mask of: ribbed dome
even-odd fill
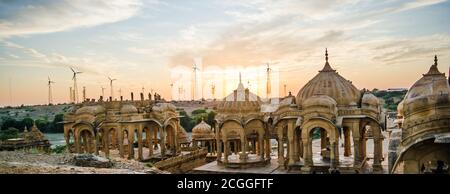
[[[315,95],[303,101],[302,106],[305,110],[306,109],[310,107],[320,106],[325,107],[332,108],[336,107],[336,101],[332,98],[328,96],[317,94],[319,95]]]
[[[192,131],[192,135],[193,139],[197,139],[212,138],[210,139],[214,138],[214,134],[212,130],[211,131],[211,126],[202,120],[201,122],[194,127]]]
[[[260,97],[255,94],[251,93],[248,89],[245,89],[240,79],[239,85],[238,85],[237,89],[227,96],[221,101],[217,103],[217,108],[218,112],[227,112],[231,113],[236,114],[244,112],[246,113],[253,112],[260,112],[261,106],[261,102]]]
[[[134,105],[128,104],[126,104],[122,106],[120,110],[120,113],[125,114],[137,113],[138,111],[138,110]]]
[[[444,73],[439,72],[437,65],[437,58],[435,55],[435,63],[430,67],[429,71],[425,74],[423,74],[423,77],[414,83],[405,96],[404,101],[404,109],[405,115],[413,112],[422,108],[426,106],[433,106],[437,104],[442,104],[448,103],[449,99],[448,98],[450,88],[447,80]]]
[[[363,107],[364,105],[369,106],[378,106],[380,103],[379,99],[374,95],[371,93],[368,92],[364,93],[364,94],[362,98],[362,102],[361,100]]]
[[[296,98],[297,104],[300,106],[303,102],[303,101],[312,96],[317,94],[321,94],[326,95],[334,99],[337,103],[337,105],[341,106],[356,105],[359,101],[361,96],[360,92],[352,83],[341,76],[333,69],[331,67],[328,62],[328,54],[326,51],[326,62],[324,68],[299,91]]]

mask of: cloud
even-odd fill
[[[443,2],[439,0],[425,1],[421,0],[413,1],[379,1],[368,3],[364,1],[354,0],[314,1],[273,1],[251,0],[249,1],[223,1],[219,3],[226,8],[225,13],[236,19],[236,24],[227,29],[217,38],[206,43],[207,46],[184,49],[179,47],[172,49],[173,53],[168,60],[169,66],[183,65],[190,66],[194,57],[202,57],[205,65],[226,67],[231,65],[244,66],[251,66],[260,65],[269,61],[281,64],[286,68],[306,66],[317,63],[317,57],[323,58],[323,51],[325,47],[338,48],[347,51],[359,49],[369,53],[370,60],[397,63],[398,56],[391,56],[386,52],[381,52],[375,47],[384,46],[390,43],[399,46],[399,40],[384,38],[382,42],[373,43],[372,41],[383,37],[373,36],[368,28],[383,21],[383,16],[387,13],[395,13]],[[430,51],[429,47],[421,48],[412,44],[403,45],[414,47],[415,51],[410,50],[408,56],[425,50]],[[432,37],[423,41],[419,38],[415,43],[422,44],[428,41],[433,42],[440,39],[437,37]],[[348,55],[346,59],[351,60],[352,53],[342,53],[340,61],[345,61],[343,56]],[[368,50],[358,46],[370,42]],[[201,37],[196,30],[195,32],[196,37]],[[192,32],[194,29],[187,29],[186,32]],[[338,50],[334,54],[341,54]]]
[[[18,35],[25,35],[56,32],[70,30],[82,27],[88,27],[125,20],[139,13],[142,3],[138,0],[120,1],[122,0],[96,0],[92,1],[84,0],[79,1],[65,0],[60,1],[45,1],[44,3],[35,1],[15,2],[17,1],[8,1],[0,3],[0,8],[4,13],[0,15],[0,37],[6,37]]]
[[[397,12],[405,11],[409,10],[426,6],[428,6],[444,2],[447,0],[418,0],[409,2],[403,4],[394,11]]]

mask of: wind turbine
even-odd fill
[[[55,82],[51,80],[49,76],[48,77],[48,101],[49,105],[53,103],[52,95],[52,91],[51,84],[55,83]]]
[[[122,97],[122,92],[121,87],[118,91],[119,93],[119,97]]]
[[[77,104],[79,102],[78,93],[77,86],[77,82],[76,75],[81,73],[83,72],[76,71],[71,67],[69,68],[72,70],[73,74],[73,78],[72,78],[74,81],[74,100]]]
[[[110,80],[110,85],[111,95],[111,99],[114,99],[113,81],[117,80],[118,79],[113,79],[110,77],[107,78]]]

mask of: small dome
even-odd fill
[[[138,111],[138,110],[134,105],[128,104],[126,104],[122,106],[120,110],[121,115],[122,114],[126,114],[137,113]]]
[[[303,101],[302,106],[305,109],[310,108],[308,107],[319,106],[332,108],[336,107],[336,101],[332,98],[326,95],[314,95],[310,97]]]
[[[364,94],[362,98],[362,105],[377,106],[381,103],[380,102],[378,98],[374,95],[371,93],[368,92],[364,93]]]
[[[435,106],[439,104],[444,105],[449,104],[449,94],[450,90],[448,81],[446,78],[444,73],[440,73],[437,67],[437,57],[435,57],[435,63],[430,67],[429,71],[425,74],[422,75],[424,76],[413,84],[413,85],[408,91],[404,99],[403,112],[405,116],[417,111],[420,111],[424,107],[431,106]]]
[[[328,54],[326,51],[326,62],[324,68],[299,91],[296,98],[297,104],[299,106],[303,104],[303,101],[309,98],[314,95],[323,94],[329,96],[335,100],[337,104],[342,106],[357,105],[360,99],[361,94],[359,90],[349,81],[337,73],[336,70],[332,69],[328,61]]]
[[[209,138],[213,139],[214,137],[214,133],[211,129],[211,126],[202,120],[201,122],[194,127],[192,131],[192,135],[193,139],[202,139]]]
[[[105,110],[102,106],[98,105],[94,106],[85,106],[80,108],[76,110],[75,114],[89,114],[96,115],[102,113],[106,112],[105,111]]]

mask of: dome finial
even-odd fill
[[[434,60],[435,64],[434,62],[434,65],[437,65],[438,59],[437,60],[437,55],[435,55]]]
[[[326,50],[325,54],[326,58],[326,62],[328,63],[328,56],[327,47]]]

